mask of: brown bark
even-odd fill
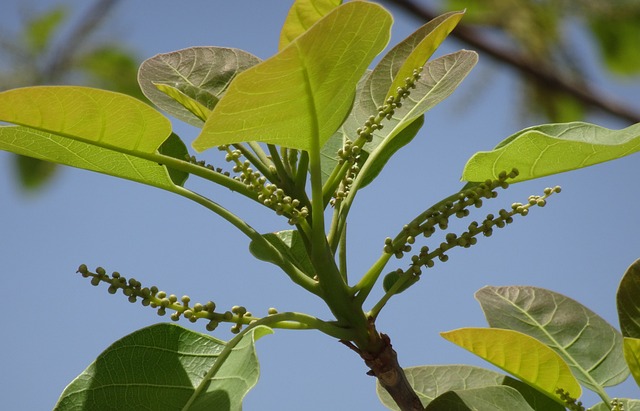
[[[397,354],[392,347],[389,337],[385,334],[378,334],[380,348],[376,353],[362,351],[350,342],[346,341],[340,341],[353,350],[358,353],[365,363],[370,369],[367,374],[376,377],[382,386],[390,395],[402,411],[425,411],[419,398],[409,383],[404,372],[400,366],[397,358]]]

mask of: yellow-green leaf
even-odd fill
[[[624,337],[624,356],[627,363],[631,372],[638,386],[640,386],[640,339]]]
[[[153,153],[171,135],[171,125],[169,120],[150,106],[132,97],[119,93],[85,87],[71,86],[38,86],[10,90],[0,93],[0,120],[56,134],[103,147],[129,153]]]
[[[492,328],[465,328],[441,333],[441,336],[459,346],[466,349],[507,372],[535,387],[549,396],[561,401],[555,391],[560,387],[577,399],[581,394],[581,387],[567,365],[557,353],[536,339],[516,331]]]
[[[338,128],[351,108],[357,83],[374,57],[382,50],[389,40],[392,19],[390,13],[374,3],[354,1],[336,8],[273,57],[239,74],[231,83],[228,90],[215,107],[193,145],[196,150],[201,151],[216,146],[247,141],[260,141],[285,147],[317,152],[324,143]]]
[[[164,84],[158,83],[154,83],[155,87],[174,100],[179,103],[191,113],[204,122],[211,112],[211,110],[199,102],[185,94],[177,88]]]
[[[316,22],[342,3],[342,0],[296,0],[290,9],[281,32],[279,44],[279,51],[284,48],[296,38],[310,28]]]

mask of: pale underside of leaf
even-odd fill
[[[509,171],[516,167],[519,171],[519,176],[511,181],[515,182],[527,180],[577,169],[627,156],[640,150],[640,123],[620,130],[612,130],[591,124],[579,122],[570,123],[536,126],[525,129],[507,138],[492,151],[478,152],[471,157],[465,166],[462,177],[463,181],[483,181],[496,178],[501,171]]]
[[[532,287],[512,286],[510,287],[484,287],[476,293],[476,298],[480,303],[490,326],[496,328],[502,328],[519,331],[535,338],[555,350],[569,365],[578,379],[586,386],[592,389],[615,385],[627,379],[628,371],[622,354],[622,335],[603,319],[581,304],[565,296],[546,289]]]
[[[491,386],[489,387],[451,391],[446,393],[429,404],[424,411],[480,411],[484,410],[501,411],[534,411],[518,391],[513,388],[506,386]]]
[[[625,337],[640,338],[640,298],[637,296],[640,296],[640,260],[636,260],[626,271],[621,281],[616,294],[617,308],[621,331]]]

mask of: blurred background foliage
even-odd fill
[[[630,123],[640,122],[638,107],[632,107],[596,90],[591,75],[585,68],[595,64],[578,51],[571,30],[579,30],[598,53],[599,65],[611,75],[633,78],[640,74],[640,0],[435,0],[431,1],[390,0],[382,2],[402,7],[423,21],[445,11],[466,8],[468,13],[454,35],[474,49],[479,48],[498,62],[515,68],[520,74],[520,90],[512,91],[521,96],[521,113],[537,122],[564,122],[584,119],[592,109],[599,110]],[[19,30],[13,33],[0,33],[0,90],[37,84],[66,84],[87,85],[125,93],[143,99],[136,79],[137,67],[143,59],[128,47],[125,40],[107,36],[108,41],[98,35],[101,28],[108,27],[108,19],[117,20],[116,7],[119,0],[95,0],[79,18],[61,3],[39,12],[27,12]],[[15,156],[16,175],[25,190],[32,191],[41,187],[53,177],[57,169],[55,165],[24,157]]]

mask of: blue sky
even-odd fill
[[[112,342],[142,327],[162,321],[155,313],[90,285],[74,272],[80,263],[115,270],[178,295],[189,294],[193,301],[214,300],[220,308],[241,304],[260,316],[272,305],[282,311],[301,311],[327,319],[328,313],[319,300],[306,295],[269,264],[252,260],[246,239],[225,222],[195,204],[156,189],[76,169],[64,169],[51,186],[35,196],[22,194],[14,181],[8,154],[0,151],[0,265],[4,328],[0,342],[0,409],[50,410],[64,387]],[[379,319],[378,330],[389,334],[403,366],[462,363],[486,366],[483,362],[439,337],[438,332],[468,326],[486,325],[473,293],[484,285],[531,285],[553,289],[581,302],[616,326],[615,291],[625,269],[640,256],[637,174],[637,154],[618,161],[516,185],[474,214],[476,219],[557,184],[564,188],[544,209],[538,209],[470,249],[451,252],[449,261],[425,272],[419,284],[392,300]],[[459,179],[466,160],[476,151],[490,149],[505,137],[533,123],[520,112],[521,91],[514,73],[480,55],[480,63],[453,96],[427,114],[425,126],[410,147],[398,152],[374,184],[362,191],[351,213],[349,263],[352,277],[365,270],[379,256],[384,240],[422,210],[462,187]],[[210,45],[242,48],[264,59],[276,52],[279,30],[289,6],[289,1],[179,2],[132,0],[122,3],[102,34],[123,41],[143,58],[191,46]],[[374,379],[365,375],[365,364],[343,345],[319,333],[279,331],[257,342],[262,378],[245,400],[245,410],[385,410],[374,393]],[[595,63],[596,55],[576,26],[569,33],[578,53],[591,63],[586,70],[602,91],[638,106],[639,80],[608,78]],[[245,203],[225,190],[196,183],[203,193],[235,211],[263,232],[281,229],[287,224],[259,207]],[[11,1],[3,6],[0,26],[15,28],[19,9],[28,4],[39,10],[48,0]],[[395,17],[392,45],[420,26],[419,22],[390,7]],[[610,391],[612,396],[639,397],[638,388],[630,381]],[[176,121],[175,130],[188,143],[197,135],[197,130]],[[586,119],[614,129],[626,126],[603,115]],[[464,47],[453,40],[446,42],[439,55]],[[67,1],[78,15],[88,2]],[[228,327],[221,326],[213,336],[229,339]],[[204,333],[204,325],[192,327]]]

